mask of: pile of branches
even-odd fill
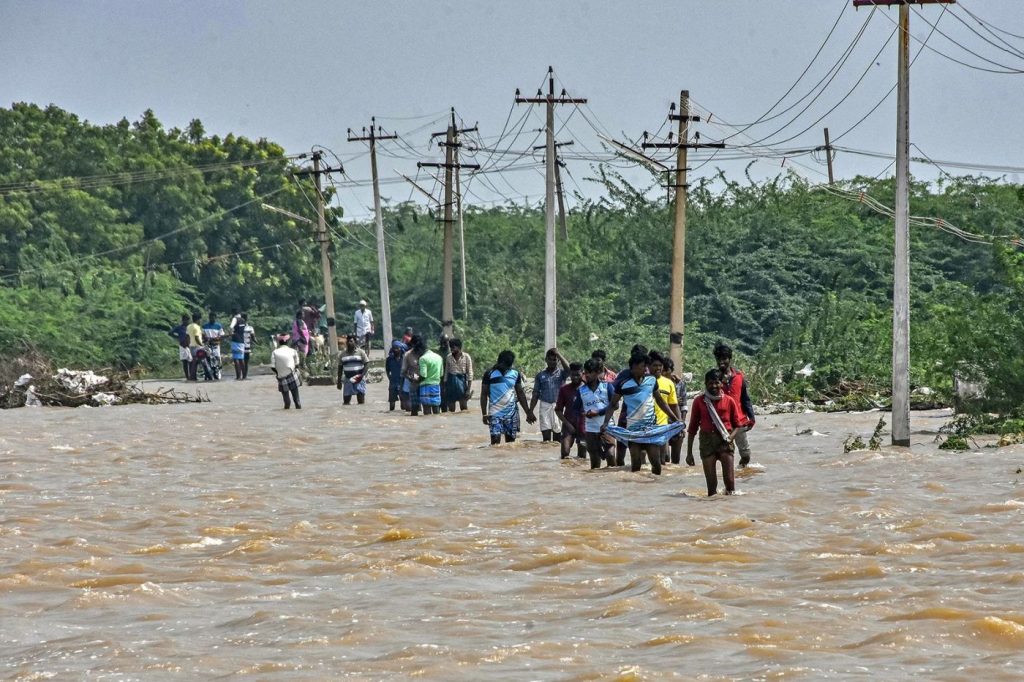
[[[60,369],[55,372],[50,364],[39,354],[31,353],[16,358],[0,371],[0,409],[34,406],[72,407],[135,404],[209,403],[209,398],[198,391],[194,394],[167,388],[149,392],[142,390],[127,372],[107,372],[104,376],[88,371],[76,371]]]

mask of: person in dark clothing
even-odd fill
[[[188,314],[183,314],[179,324],[171,329],[167,334],[178,342],[179,354],[179,359],[181,362],[184,375],[186,381],[190,379],[191,375],[191,363],[192,359],[189,347],[190,345],[187,330],[190,320]]]
[[[392,342],[391,349],[385,361],[385,369],[389,384],[388,400],[391,412],[395,410],[396,403],[400,403],[403,410],[407,411],[408,407],[401,391],[403,379],[402,370],[403,357],[408,348],[405,343],[397,339]]]
[[[722,375],[723,392],[733,398],[740,407],[743,416],[735,437],[735,442],[740,455],[739,467],[743,468],[749,464],[751,457],[751,451],[748,443],[747,432],[753,428],[756,421],[752,403],[748,393],[747,383],[743,372],[732,366],[733,350],[727,345],[719,341],[712,350],[719,370]]]

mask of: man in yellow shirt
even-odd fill
[[[680,413],[678,400],[674,382],[664,374],[664,361],[659,352],[652,351],[649,356],[648,368],[650,375],[657,378],[657,389],[667,406],[671,410],[676,421],[683,421]],[[655,402],[655,415],[656,425],[668,425],[670,416]],[[662,463],[668,463],[668,444],[661,446]]]
[[[189,369],[189,375],[188,379],[191,381],[197,381],[197,377],[198,357],[197,352],[203,345],[203,331],[200,323],[202,318],[199,313],[193,313],[191,318],[193,322],[186,327],[186,334],[188,338],[191,356],[191,363]]]

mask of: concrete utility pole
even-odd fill
[[[480,169],[479,164],[462,164],[455,161],[455,151],[460,145],[458,138],[459,133],[476,131],[477,127],[462,129],[457,128],[455,120],[455,112],[453,107],[451,113],[451,121],[447,131],[433,134],[432,138],[444,135],[447,140],[441,145],[445,147],[445,160],[444,164],[421,162],[417,164],[419,168],[430,167],[434,168],[443,167],[445,171],[445,197],[444,201],[443,262],[442,333],[450,337],[453,333],[454,320],[453,303],[453,222],[453,170],[460,168]]]
[[[549,88],[545,97],[539,89],[535,98],[525,98],[520,96],[520,90],[516,90],[515,103],[546,104],[546,207],[545,218],[546,229],[545,238],[545,348],[557,347],[557,269],[555,227],[555,171],[556,167],[554,131],[554,104],[587,104],[587,98],[569,98],[564,89],[559,97],[555,98],[553,68],[549,66],[548,74]]]
[[[687,153],[689,149],[708,148],[725,148],[725,143],[709,143],[689,142],[689,123],[699,121],[700,117],[689,115],[689,91],[680,91],[679,114],[675,114],[675,104],[671,105],[669,119],[678,121],[678,140],[673,142],[669,133],[669,143],[658,143],[646,142],[647,134],[644,135],[643,149],[660,148],[677,149],[677,158],[675,172],[675,206],[670,303],[670,356],[678,373],[683,370],[684,319],[685,307],[685,256],[687,191],[688,185],[686,177],[687,165]]]
[[[352,130],[348,128],[348,141],[369,141],[375,215],[378,264],[378,274],[383,332],[383,340],[385,353],[389,352],[393,338],[389,285],[387,266],[385,238],[383,225],[376,155],[376,140],[385,140],[398,139],[396,134],[384,134],[381,128],[375,125],[375,118],[371,116],[371,125],[368,132],[364,127],[362,136],[353,136]]]
[[[330,240],[326,226],[322,188],[321,175],[336,172],[344,172],[342,167],[321,169],[320,165],[322,157],[321,151],[312,153],[313,169],[310,171],[298,171],[295,175],[312,175],[314,179],[316,190],[318,225],[317,237],[321,248],[321,260],[325,307],[328,329],[328,350],[332,364],[332,368],[338,352],[337,334],[333,288],[333,282],[329,250]]]
[[[899,4],[899,28],[896,140],[895,252],[894,257],[892,383],[892,445],[910,446],[910,316],[909,203],[909,73],[909,39],[909,4],[952,4],[955,0],[852,0],[855,7],[875,5],[890,6]]]

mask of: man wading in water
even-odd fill
[[[733,353],[731,348],[720,342],[712,349],[718,368],[722,375],[722,383],[724,393],[734,399],[741,409],[741,417],[735,437],[735,442],[740,455],[739,467],[744,468],[750,463],[751,454],[747,434],[755,425],[755,417],[752,402],[748,394],[747,385],[744,374],[738,369],[731,365]]]
[[[489,426],[491,445],[500,444],[503,435],[506,443],[514,442],[520,429],[519,405],[526,411],[528,423],[532,424],[537,420],[527,402],[521,373],[513,367],[516,355],[510,350],[504,350],[499,354],[496,365],[483,375],[480,402],[483,423]]]
[[[289,410],[293,399],[296,409],[301,409],[297,369],[299,362],[299,356],[295,349],[288,346],[289,335],[278,335],[277,340],[278,347],[272,352],[272,370],[277,378],[278,388],[282,395],[284,403],[284,409]]]
[[[699,446],[709,497],[717,494],[717,463],[721,462],[727,496],[735,491],[733,439],[740,427],[738,425],[743,416],[736,402],[723,391],[720,371],[716,369],[705,373],[705,392],[694,399],[692,407],[688,435],[686,464],[694,467],[693,446],[695,435],[700,431]]]
[[[357,338],[353,335],[349,335],[346,339],[345,353],[340,357],[338,375],[336,384],[338,389],[343,391],[343,404],[350,404],[352,396],[356,396],[358,404],[364,404],[366,391],[365,374],[369,366],[369,359],[365,351],[357,346]]]

